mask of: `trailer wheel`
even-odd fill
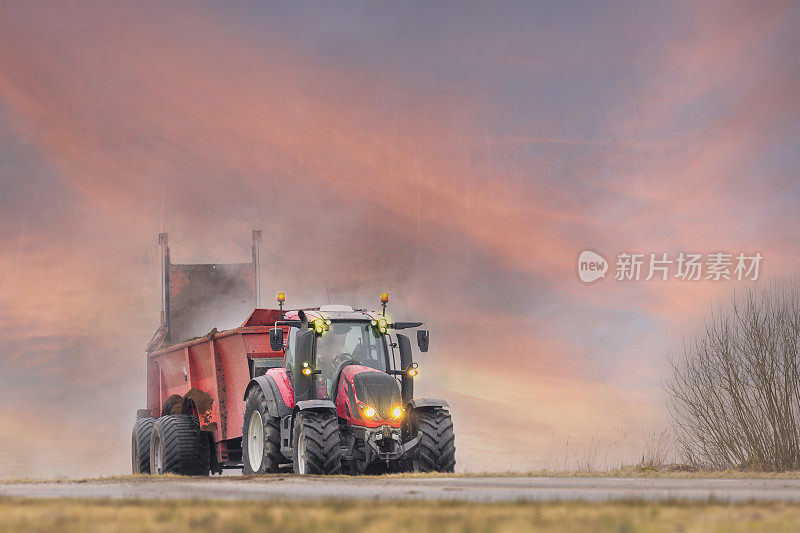
[[[248,475],[272,473],[278,472],[282,455],[280,449],[280,422],[278,418],[269,415],[266,399],[260,387],[256,386],[251,389],[245,404],[242,445],[243,474]]]
[[[415,425],[421,436],[418,448],[417,459],[414,463],[415,470],[426,472],[454,472],[455,462],[455,437],[450,413],[446,410],[441,408],[414,411],[414,418]]]
[[[293,471],[298,474],[340,474],[342,467],[342,453],[340,445],[338,418],[334,412],[301,411],[295,418],[293,433]]]
[[[152,431],[155,421],[153,417],[145,417],[137,420],[133,426],[132,435],[131,451],[132,455],[132,474],[150,474],[150,444]]]
[[[172,473],[185,475],[208,476],[210,469],[210,456],[209,439],[200,429],[200,425],[197,417],[186,415],[169,415],[158,418],[153,427],[150,451],[150,471],[154,474]]]

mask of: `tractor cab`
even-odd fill
[[[401,388],[396,376],[403,373],[395,363],[396,357],[389,357],[395,347],[388,334],[389,323],[382,315],[344,306],[324,306],[317,310],[288,312],[285,321],[290,324],[285,349],[285,370],[294,390],[295,401],[316,400],[331,400],[335,403],[338,415],[352,425],[373,426],[375,422],[386,422],[398,428],[403,410]],[[274,349],[279,349],[282,343],[281,330],[276,327],[273,334]]]
[[[362,311],[355,311],[344,306],[325,306],[316,311],[295,311],[286,313],[286,322],[290,325],[285,346],[285,367],[293,383],[297,385],[295,392],[296,398],[309,399],[334,399],[336,394],[335,386],[342,369],[349,365],[358,365],[383,372],[389,371],[391,367],[386,336],[372,322],[377,323],[378,318]],[[279,349],[282,338],[275,341]]]

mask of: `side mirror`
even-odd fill
[[[429,330],[417,330],[417,343],[419,348],[421,352],[427,352],[429,347]]]
[[[276,352],[281,351],[283,347],[283,343],[284,329],[277,327],[273,327],[269,332],[270,344],[271,349]]]

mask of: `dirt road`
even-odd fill
[[[0,483],[0,497],[148,499],[212,499],[243,500],[372,498],[383,499],[427,499],[481,501],[600,501],[627,499],[639,499],[653,501],[678,500],[705,501],[711,499],[727,502],[756,501],[770,500],[792,502],[800,502],[800,479],[681,479],[569,477],[468,477],[417,478],[345,477],[300,477],[287,475],[258,478],[210,478],[206,479],[152,478],[135,478],[114,480],[13,483]]]

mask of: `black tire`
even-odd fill
[[[329,412],[302,411],[295,418],[293,433],[293,469],[296,474],[340,474],[342,469],[342,454],[337,413]],[[304,441],[305,459],[301,459],[299,455],[301,439]]]
[[[366,461],[366,455],[364,449],[365,444],[363,439],[355,437],[353,443],[352,456],[350,460],[344,464],[343,470],[351,475],[362,475],[367,472],[369,465]]]
[[[415,426],[420,435],[420,439],[416,461],[414,461],[415,470],[423,472],[454,472],[455,464],[455,437],[450,412],[441,408],[419,410],[414,412],[414,418]]]
[[[132,432],[132,441],[131,445],[132,461],[132,474],[150,474],[150,445],[152,431],[155,421],[152,417],[138,419],[134,425]]]
[[[161,417],[155,422],[152,432],[150,454],[150,471],[154,474],[174,473],[184,475],[205,476],[209,475],[210,467],[210,455],[209,440],[206,434],[200,430],[200,425],[197,417],[186,415],[170,415]]]
[[[242,451],[243,475],[256,475],[278,472],[282,457],[280,442],[280,418],[269,416],[266,399],[260,387],[254,386],[247,397],[244,414],[244,421],[242,429]],[[255,412],[259,413],[263,426],[263,454],[258,465],[251,464],[249,453],[251,442],[248,436],[250,431],[250,422]]]

